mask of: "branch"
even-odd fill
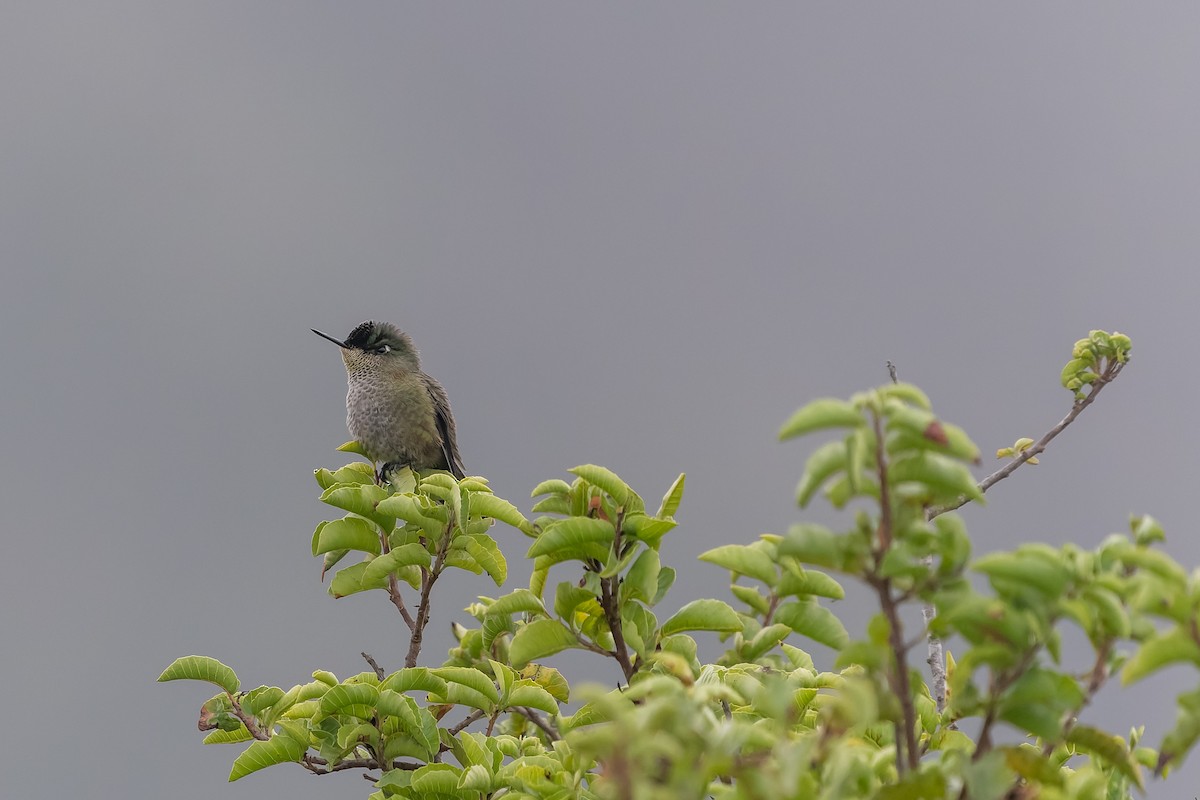
[[[477,709],[470,714],[458,724],[449,729],[450,736],[454,736],[464,730],[470,725],[476,721],[483,718],[485,712]]]
[[[410,643],[404,666],[408,668],[416,666],[422,643],[424,630],[430,618],[430,595],[434,584],[440,575],[453,534],[454,521],[450,520],[445,531],[434,562],[428,570],[422,569],[422,585],[416,617],[413,622]]]
[[[526,707],[518,707],[516,710],[544,732],[551,741],[557,741],[561,738],[557,730],[539,714],[533,709]]]
[[[389,574],[388,592],[390,599],[401,615],[404,621],[411,631],[415,629],[415,621],[405,605],[403,598],[400,592],[398,580],[395,574]]]
[[[624,636],[617,600],[612,590],[612,578],[601,578],[601,603],[607,623],[613,636],[614,650],[610,653],[617,661],[621,668],[627,683],[636,672],[629,658]]]
[[[359,654],[366,660],[366,661],[373,670],[380,681],[385,680],[385,672],[378,664],[371,655],[364,651]]]
[[[254,739],[262,741],[266,741],[270,738],[270,734],[262,730],[257,724],[254,718],[244,712],[237,700],[232,694],[226,693],[230,700],[234,715],[240,720]]]
[[[1057,424],[1048,431],[1035,443],[1015,457],[1007,464],[978,483],[979,490],[984,493],[995,484],[1009,476],[1030,459],[1042,453],[1051,441],[1070,425],[1096,398],[1106,385],[1114,380],[1124,367],[1123,362],[1111,361],[1091,385],[1091,389],[1087,396],[1073,404],[1071,411]],[[949,505],[932,509],[928,512],[928,520],[945,513],[957,509],[969,502],[969,498],[964,495]]]
[[[627,683],[637,671],[630,660],[626,643],[624,638],[618,600],[613,590],[615,578],[601,578],[601,605],[614,642],[614,650],[611,654],[618,661]],[[614,526],[615,530],[614,553],[619,553],[621,548],[621,540],[624,517],[624,509],[619,509]]]
[[[896,600],[892,594],[890,580],[873,575],[871,582],[877,592],[881,609],[889,624],[889,642],[894,658],[892,687],[900,701],[903,719],[896,722],[896,752],[897,770],[902,776],[906,770],[915,770],[919,765],[919,754],[915,732],[916,716],[909,679],[902,625]],[[893,537],[891,500],[888,488],[888,473],[881,422],[879,414],[872,414],[876,443],[876,461],[880,490],[880,517],[877,565],[891,545]]]

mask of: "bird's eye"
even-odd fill
[[[390,346],[386,344],[383,344],[375,348],[374,352],[378,354],[388,354],[391,350]]]

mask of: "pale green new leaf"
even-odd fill
[[[737,612],[724,602],[712,599],[700,599],[688,603],[662,625],[660,635],[665,636],[683,631],[705,630],[723,632],[742,631],[743,623]]]
[[[527,558],[535,558],[539,556],[554,554],[556,551],[599,548],[597,552],[607,553],[615,537],[615,530],[612,524],[605,520],[582,517],[573,517],[556,522],[543,531],[527,552]]]
[[[390,530],[394,525],[394,517],[376,508],[387,496],[386,490],[376,484],[364,484],[362,485],[336,485],[325,491],[320,498],[322,502],[366,518]]]
[[[796,490],[796,501],[801,508],[806,507],[813,496],[830,477],[836,473],[848,469],[849,453],[844,442],[834,441],[825,444],[815,450],[808,459]]]
[[[328,591],[334,598],[339,598],[363,591],[381,588],[387,584],[386,573],[382,575],[376,574],[371,581],[366,580],[365,573],[371,562],[365,561],[338,571],[332,580]]]
[[[686,473],[681,473],[668,490],[661,501],[659,510],[655,516],[660,517],[673,517],[677,510],[681,502],[684,492],[686,477]]]
[[[380,553],[380,535],[377,528],[365,519],[355,516],[348,516],[344,518],[323,523],[313,535],[313,556],[335,551],[344,550],[356,550],[376,554]]]
[[[814,600],[795,600],[782,604],[776,611],[773,620],[786,625],[799,634],[837,650],[845,647],[849,639],[847,631],[838,618],[828,609],[820,605]]]
[[[536,536],[536,531],[530,521],[511,503],[492,494],[482,493],[476,493],[471,496],[471,514],[493,518],[519,530],[529,536]]]
[[[529,589],[519,588],[497,599],[488,606],[488,614],[507,616],[518,613],[530,613],[546,616],[547,612],[541,599]]]
[[[437,676],[451,683],[464,685],[488,698],[493,703],[498,702],[501,694],[490,676],[475,668],[450,666],[436,669],[431,672]]]
[[[834,398],[821,398],[812,401],[795,412],[783,426],[779,433],[779,440],[786,440],[818,430],[830,428],[848,428],[859,427],[865,424],[862,412],[846,401]]]
[[[165,682],[175,680],[196,680],[212,683],[231,694],[238,690],[239,680],[233,670],[216,659],[206,656],[192,655],[176,659],[158,677],[157,682]]]
[[[1122,685],[1129,685],[1165,667],[1184,660],[1200,666],[1200,647],[1183,627],[1177,627],[1152,638],[1142,644],[1122,669],[1121,678]]]
[[[519,669],[529,663],[569,648],[578,647],[579,641],[574,633],[557,620],[551,619],[539,619],[525,625],[514,635],[509,648],[509,657],[512,667]]]
[[[612,471],[604,467],[590,464],[584,464],[568,470],[572,474],[582,478],[606,493],[620,506],[626,506],[632,493],[632,489]]]
[[[540,710],[550,714],[556,714],[560,711],[556,700],[547,690],[537,685],[533,681],[521,680],[514,685],[507,700],[509,707],[528,707]]]
[[[498,586],[502,586],[507,578],[507,563],[495,540],[485,534],[475,534],[466,537],[466,551],[488,574]],[[478,495],[490,497],[492,495]]]
[[[379,696],[379,688],[369,683],[342,683],[329,689],[320,697],[320,711],[323,716],[347,715],[362,719],[370,719],[375,709]]]
[[[388,575],[406,566],[430,567],[432,559],[430,555],[424,547],[418,544],[412,543],[403,545],[375,558],[368,562],[362,576],[362,582],[364,586],[386,585]]]
[[[308,739],[307,728],[303,723],[293,722],[282,722],[279,726],[282,730],[264,741],[255,741],[234,760],[229,778],[230,782],[235,781],[251,773],[277,764],[300,761],[308,748]]]
[[[707,551],[698,556],[699,560],[713,564],[736,573],[757,579],[769,586],[774,586],[778,577],[775,563],[767,553],[749,546],[731,544],[721,546]]]

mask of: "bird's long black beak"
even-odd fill
[[[310,329],[314,333],[336,344],[343,349],[349,349],[349,345],[344,342],[326,334],[314,329]]]

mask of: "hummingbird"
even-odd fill
[[[377,474],[385,478],[392,468],[407,466],[418,471],[429,469],[447,470],[460,480],[465,475],[457,444],[455,424],[446,392],[440,383],[420,369],[419,354],[410,336],[388,322],[365,321],[354,328],[344,341],[313,329],[314,333],[340,346],[348,381],[347,406],[347,426],[350,433],[374,463],[383,465]]]

